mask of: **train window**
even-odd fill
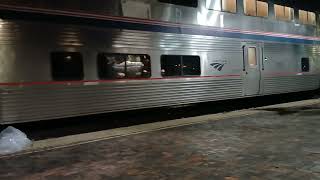
[[[237,7],[236,3],[237,5],[237,0],[222,0],[222,11],[230,12],[232,13],[236,13],[237,11]]]
[[[201,74],[200,60],[200,56],[190,56],[170,55],[162,55],[161,58],[161,70],[162,76],[196,76]]]
[[[284,7],[283,6],[277,5],[275,3],[274,7],[275,13],[275,18],[278,19],[283,19],[285,17],[284,12]]]
[[[200,61],[200,57],[198,56],[183,56],[182,62],[183,64],[182,72],[184,76],[192,76],[199,75],[201,74]]]
[[[58,81],[65,80],[81,80],[84,78],[83,65],[83,60],[82,55],[78,52],[52,52],[51,55],[51,71],[53,79]]]
[[[302,10],[299,10],[299,21],[303,24],[305,24],[316,25],[316,17],[315,13]]]
[[[275,14],[275,18],[279,20],[283,20],[288,21],[293,20],[294,15],[294,11],[293,8],[288,7],[275,4],[274,6]]]
[[[257,14],[257,7],[256,0],[244,0],[244,11],[245,15],[254,16],[258,15]]]
[[[289,20],[287,21],[293,20],[294,16],[294,12],[293,8],[288,7],[284,7],[285,13],[284,12],[285,18],[285,20]]]
[[[251,0],[244,0],[244,11],[245,15],[254,16],[264,17],[268,17],[268,3],[263,1]]]
[[[178,5],[193,7],[198,7],[198,0],[159,0],[159,2],[168,3]]]
[[[177,55],[162,55],[161,58],[161,70],[162,76],[182,76],[181,65],[182,67],[182,57]]]
[[[315,25],[316,25],[316,17],[315,13],[311,12],[308,12],[308,24]]]
[[[248,50],[248,62],[250,67],[254,67],[257,66],[257,62],[256,49],[255,47],[249,47]]]
[[[308,20],[308,15],[307,11],[299,10],[299,21],[304,24],[307,24]]]
[[[115,54],[101,53],[99,54],[98,55],[97,61],[98,67],[98,74],[100,79],[114,79],[135,78],[147,78],[151,77],[151,67],[150,56],[146,55],[124,54]]]
[[[206,8],[208,9],[222,11],[234,13],[238,12],[237,11],[237,0],[206,0]]]
[[[309,72],[310,70],[310,63],[309,58],[302,58],[301,61],[301,66],[302,72]]]
[[[268,17],[268,3],[266,2],[261,1],[257,1],[257,16],[264,17]]]

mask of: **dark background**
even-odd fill
[[[46,5],[50,4],[51,6],[57,4],[72,4],[75,5],[75,4],[80,6],[82,4],[90,4],[97,1],[104,4],[108,4],[108,1],[119,1],[120,3],[120,0],[66,0],[62,3],[62,0],[58,1],[59,0],[0,0],[0,3],[9,4],[17,4],[30,5],[35,4],[42,5]],[[280,5],[285,5],[290,7],[294,7],[297,9],[307,10],[309,11],[320,12],[320,0],[259,0],[262,1],[266,1],[273,2]],[[191,1],[192,2],[191,0],[181,0],[181,2],[187,2]],[[172,0],[159,0],[162,1],[168,2]],[[81,2],[83,3],[78,3]]]
[[[284,5],[297,8],[298,9],[307,10],[309,11],[320,12],[320,0],[271,0],[268,2],[273,2],[280,5]]]

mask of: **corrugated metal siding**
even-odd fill
[[[319,87],[319,76],[287,76],[281,77],[265,77],[264,82],[264,94],[272,94],[283,93],[292,92],[305,91],[309,90],[316,89]]]
[[[159,60],[160,54],[205,54],[208,59],[226,57],[238,62],[234,65],[237,72],[242,65],[242,47],[240,39],[217,38],[205,36],[135,31],[57,24],[34,22],[22,22],[18,21],[12,22],[0,21],[1,26],[0,33],[0,55],[3,62],[0,68],[0,82],[20,82],[51,81],[50,62],[48,55],[51,50],[72,50],[82,52],[84,56],[86,80],[97,80],[96,61],[97,52],[148,53],[152,59],[153,77],[160,78]],[[62,85],[42,86],[7,88],[1,92],[1,116],[0,123],[7,123],[31,121],[84,115],[115,111],[184,104],[243,97],[243,82],[242,78],[214,79],[205,78],[186,80],[181,79],[173,80],[139,81],[132,81],[124,83],[106,83],[95,85]],[[296,45],[270,44],[265,44],[265,51],[270,63],[266,62],[265,69],[271,74],[285,71],[292,72],[297,72],[297,58],[304,57],[306,52],[319,53],[318,49]],[[265,77],[263,86],[265,94],[270,94],[301,91],[319,88],[319,76],[291,76],[289,77]],[[204,66],[203,76],[232,74],[236,72],[218,72],[206,71]],[[36,63],[38,68],[33,68]]]
[[[19,89],[9,89],[2,92],[1,123],[7,123],[27,121],[32,121],[57,118],[84,115],[90,114],[124,110],[165,106],[192,103],[225,99],[238,98],[242,96],[242,80],[239,78],[229,78],[231,79],[218,80],[214,79],[181,81],[175,80],[140,82],[120,83],[107,83],[100,85],[88,85],[84,86],[80,85],[35,87],[26,87]]]
[[[240,39],[220,38],[207,36],[195,35],[178,34],[166,33],[155,33],[140,31],[136,31],[124,30],[112,39],[112,43],[113,47],[130,48],[142,48],[162,50],[180,50],[187,51],[191,50],[204,51],[219,51],[240,53],[242,52],[241,43]]]

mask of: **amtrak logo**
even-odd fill
[[[220,71],[222,70],[225,65],[225,63],[213,63],[211,64],[210,64],[215,70]]]

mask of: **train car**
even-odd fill
[[[318,32],[318,13],[262,0],[96,0],[70,0],[66,1],[44,0],[0,0],[0,101],[1,105],[0,124],[7,124],[63,118],[101,113],[197,103],[211,101],[277,94],[313,90],[319,88],[320,62],[320,38]]]

